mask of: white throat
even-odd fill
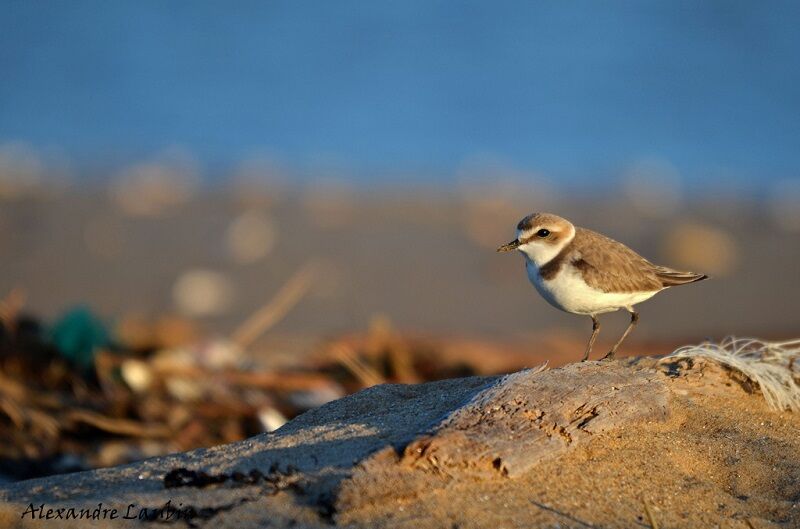
[[[522,252],[528,261],[532,262],[538,268],[545,264],[558,255],[561,250],[569,244],[575,238],[575,231],[574,227],[570,226],[570,232],[565,237],[554,244],[538,240],[534,237],[531,241],[518,247],[518,250]],[[524,238],[530,234],[520,232],[519,237]]]

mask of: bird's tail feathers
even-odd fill
[[[657,276],[664,287],[669,287],[691,283],[704,280],[710,278],[705,274],[700,274],[692,272],[678,271],[666,267],[658,266],[655,271]]]

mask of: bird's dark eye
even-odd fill
[[[550,231],[546,229],[541,229],[537,231],[536,235],[539,237],[544,238],[549,236],[550,235]]]

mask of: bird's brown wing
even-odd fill
[[[580,271],[584,280],[592,287],[605,292],[617,292],[621,293],[654,291],[661,290],[664,286],[657,273],[657,267],[623,244],[588,229],[577,228],[573,246],[576,250],[571,264]]]

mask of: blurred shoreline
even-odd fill
[[[169,314],[194,318],[212,333],[228,333],[274,293],[299,267],[314,261],[323,271],[308,295],[274,330],[279,334],[323,337],[366,327],[374,315],[385,315],[397,326],[414,332],[522,337],[555,328],[582,333],[587,325],[582,319],[555,311],[539,298],[526,281],[519,256],[494,254],[495,247],[513,236],[516,221],[531,211],[551,211],[626,243],[654,262],[708,273],[715,279],[694,288],[676,289],[643,305],[643,323],[634,338],[651,339],[751,333],[770,335],[793,331],[800,302],[800,284],[795,263],[800,259],[800,205],[721,194],[694,195],[655,178],[632,180],[613,194],[583,196],[550,186],[501,181],[454,186],[449,192],[412,188],[384,193],[326,180],[304,186],[289,186],[251,178],[210,189],[170,168],[143,167],[106,185],[60,190],[32,188],[16,195],[6,193],[0,212],[0,292],[23,289],[30,311],[51,318],[75,305],[86,304],[105,317],[117,320],[131,314],[146,318]]]

